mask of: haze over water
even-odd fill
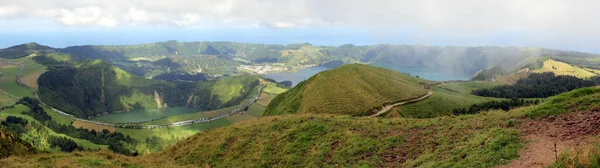
[[[461,74],[444,72],[427,68],[401,67],[395,67],[391,69],[399,72],[406,73],[412,76],[418,76],[425,79],[435,81],[465,80],[469,80],[472,76],[468,74]],[[294,87],[301,82],[322,71],[332,69],[328,67],[317,66],[315,67],[311,67],[290,72],[280,72],[269,74],[264,75],[265,77],[273,79],[279,82],[282,81],[292,81]]]

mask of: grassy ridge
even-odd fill
[[[459,93],[440,88],[441,87],[433,87],[432,90],[433,94],[431,97],[418,102],[396,107],[390,112],[385,116],[390,117],[401,116],[405,117],[422,118],[429,118],[441,116],[448,115],[452,114],[452,110],[458,108],[466,108],[473,104],[491,100],[497,100],[497,98],[491,98],[476,96],[469,93]],[[470,90],[471,89],[458,89],[462,91]]]
[[[600,110],[600,87],[591,87],[587,88],[582,88],[558,95],[545,102],[539,106],[528,111],[527,117],[536,118],[549,116],[556,115],[563,113],[576,112],[580,112],[593,111]]]
[[[518,151],[523,146],[517,130],[511,127],[509,120],[522,117],[525,109],[517,109],[508,113],[499,111],[456,117],[443,117],[432,119],[416,119],[398,118],[390,119],[368,118],[356,118],[344,116],[305,114],[267,117],[227,127],[210,130],[193,136],[159,153],[134,158],[121,156],[105,152],[42,155],[25,157],[15,157],[0,161],[0,163],[12,162],[11,166],[30,165],[39,167],[67,165],[78,167],[88,167],[92,165],[98,167],[131,166],[156,167],[202,167],[207,166],[216,167],[367,167],[491,167],[507,163],[518,156]],[[42,162],[38,161],[40,157],[48,158]]]
[[[370,166],[399,167],[467,167],[480,166],[487,167],[505,163],[510,159],[518,157],[517,151],[521,146],[517,131],[506,127],[507,119],[517,117],[523,113],[521,109],[513,113],[493,112],[483,115],[479,115],[460,117],[446,117],[424,120],[399,118],[389,119],[356,118],[325,115],[298,115],[275,117],[268,117],[220,129],[211,130],[191,137],[156,155],[166,160],[174,159],[178,164],[192,164],[198,166],[207,164],[222,167],[256,166],[311,167],[325,167],[334,165],[344,167]]]
[[[201,166],[222,167],[263,167],[267,166],[292,167],[443,167],[492,167],[505,164],[519,156],[518,152],[525,142],[515,127],[515,123],[532,121],[526,118],[550,115],[555,111],[559,113],[598,110],[600,88],[592,87],[577,90],[559,95],[541,105],[515,109],[508,112],[500,111],[490,111],[472,115],[450,116],[423,119],[403,118],[375,118],[322,114],[303,114],[263,117],[254,120],[226,127],[209,130],[192,136],[161,152],[135,158],[120,156],[104,152],[94,153],[56,154],[44,155],[47,160],[39,162],[37,158],[42,156],[13,157],[0,163],[13,162],[12,166],[30,165],[43,166],[73,165],[86,167],[93,164],[97,166],[125,165],[146,166],[197,167]],[[563,158],[554,166],[569,165],[582,165]],[[149,132],[138,132],[143,136]],[[162,130],[168,132],[177,130]]]
[[[401,73],[383,68],[379,68],[358,64],[345,65],[331,70],[322,72],[302,82],[295,87],[275,97],[269,105],[264,115],[294,114],[297,113],[316,113],[347,114],[355,116],[362,116],[370,114],[369,110],[379,107],[384,104],[404,100],[421,96],[427,94],[427,90],[423,89],[422,86],[426,81]]]

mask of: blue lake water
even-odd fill
[[[330,69],[332,69],[327,67],[315,66],[316,67],[312,67],[300,69],[296,71],[288,72],[280,72],[269,74],[264,75],[265,77],[273,79],[279,82],[287,80],[288,81],[292,81],[293,86],[294,86],[301,82],[322,71],[324,71]]]
[[[418,76],[425,79],[435,81],[463,80],[469,80],[472,76],[468,74],[461,74],[445,72],[440,70],[433,70],[430,68],[425,68],[403,67],[395,67],[390,69],[397,71],[410,74],[412,76]],[[301,81],[305,80],[318,73],[332,68],[316,66],[318,67],[313,67],[302,69],[296,71],[290,72],[280,72],[269,74],[264,75],[265,77],[273,79],[277,81],[283,81],[285,80],[292,81],[294,87],[296,85]]]
[[[403,67],[395,67],[393,68],[389,68],[391,69],[400,72],[407,73],[412,76],[418,76],[421,78],[434,81],[441,81],[460,80],[470,80],[470,79],[472,75],[460,73],[444,72],[441,70],[437,70],[429,68],[425,68]]]

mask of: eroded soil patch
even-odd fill
[[[524,137],[528,142],[526,148],[519,152],[520,157],[504,167],[546,167],[554,163],[559,155],[566,151],[573,151],[585,146],[588,144],[590,137],[597,135],[600,131],[600,112],[587,112],[585,113],[578,113],[564,114],[553,117],[549,117],[533,121],[528,121],[520,125],[519,129],[522,133]]]

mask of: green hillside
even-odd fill
[[[466,108],[473,104],[493,100],[500,100],[496,98],[482,97],[471,94],[471,90],[479,88],[490,88],[499,84],[497,83],[474,81],[467,82],[450,82],[435,86],[433,86],[431,90],[434,94],[432,96],[424,100],[406,105],[394,107],[391,111],[386,114],[386,117],[397,117],[430,118],[441,116],[451,115],[453,110],[457,108]]]
[[[550,100],[533,109],[529,110],[527,116],[530,117],[535,118],[551,116],[565,113],[578,112],[582,112],[595,111],[600,110],[600,87],[589,87],[575,90],[552,97]]]
[[[56,49],[34,43],[24,44],[0,50],[0,57],[7,58],[19,58],[35,53],[41,53],[60,52],[69,54],[78,59],[101,59],[139,76],[152,77],[163,74],[174,73],[187,73],[191,74],[200,73],[215,75],[243,73],[235,68],[241,65],[252,65],[277,63],[289,67],[304,65],[313,65],[336,66],[343,64],[362,62],[390,69],[399,67],[427,68],[437,71],[458,74],[473,75],[485,69],[494,70],[479,75],[478,79],[493,79],[493,76],[527,67],[533,70],[540,67],[536,61],[540,58],[547,58],[585,68],[600,69],[600,57],[595,54],[532,47],[462,46],[391,45],[387,44],[360,46],[349,44],[338,46],[315,46],[308,43],[281,45],[235,42],[211,42],[207,41],[191,42],[168,41],[136,45],[95,45],[73,46]]]
[[[432,119],[415,119],[399,118],[387,119],[307,114],[265,117],[231,126],[219,128],[196,134],[161,152],[134,158],[121,156],[104,152],[88,152],[84,153],[43,155],[26,157],[14,157],[0,162],[12,162],[11,166],[31,165],[40,167],[66,165],[86,167],[93,165],[99,167],[122,167],[134,166],[151,167],[206,167],[368,167],[490,167],[507,163],[518,156],[518,150],[522,148],[524,142],[519,137],[519,132],[508,121],[523,114],[523,108],[509,113],[498,111],[482,114],[457,117],[444,117]],[[43,162],[36,161],[41,157],[50,158]]]
[[[70,59],[67,55],[55,55],[38,56],[35,60],[48,66],[49,71],[41,75],[38,80],[40,96],[47,103],[62,110],[73,114],[79,117],[88,117],[102,114],[106,112],[123,111],[135,109],[161,108],[167,106],[185,106],[202,108],[209,110],[236,105],[246,98],[258,84],[258,76],[242,76],[223,78],[211,81],[194,83],[186,82],[175,83],[148,79],[128,73],[101,60],[95,60],[91,61]]]
[[[310,113],[347,114],[354,116],[362,116],[374,114],[373,109],[381,107],[382,105],[420,97],[428,93],[423,87],[426,81],[421,79],[387,69],[374,67],[360,64],[350,64],[319,73],[307,80],[302,82],[295,87],[275,97],[269,105],[265,113],[268,116],[283,114]]]
[[[592,111],[597,109],[599,88],[584,88],[557,96],[538,106],[513,109],[508,112],[500,111],[490,111],[472,115],[446,116],[425,119],[352,117],[343,115],[319,114],[302,114],[264,117],[230,126],[209,130],[190,137],[160,152],[136,157],[128,157],[104,151],[96,152],[77,152],[70,154],[57,153],[15,157],[0,160],[0,163],[12,167],[32,166],[37,167],[59,167],[64,166],[87,167],[269,167],[273,166],[278,167],[492,167],[509,164],[519,157],[527,157],[531,155],[519,152],[526,146],[535,145],[536,141],[531,141],[521,129],[533,122],[550,122],[546,119],[532,119],[542,115],[537,111],[562,111],[558,113],[581,111]],[[595,159],[573,163],[572,159],[580,156],[563,155],[556,165],[587,165],[587,162],[597,163]],[[469,89],[459,89],[457,84],[456,90],[463,92]]]

